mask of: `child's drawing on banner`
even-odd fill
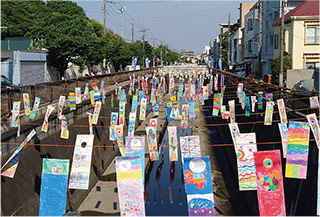
[[[154,127],[146,127],[147,139],[147,141],[149,149],[150,157],[151,161],[154,161],[159,160],[159,155],[157,147],[156,130],[156,128]]]
[[[145,216],[145,207],[144,196],[143,191],[144,193],[144,187],[142,184],[142,178],[141,157],[139,156],[128,156],[124,157],[115,157],[116,167],[117,183],[119,199],[119,204],[121,216]]]
[[[118,114],[117,112],[113,112],[112,111],[110,120],[109,133],[109,140],[114,141],[116,140],[115,129],[115,125],[117,125],[118,119]]]
[[[230,113],[230,121],[231,123],[235,123],[235,100],[230,100],[232,101],[228,101]]]
[[[319,103],[318,96],[314,96],[309,98],[310,104],[310,108],[319,108]]]
[[[76,104],[75,97],[75,93],[71,92],[69,94],[69,98],[70,112],[72,110],[76,110]]]
[[[53,112],[54,108],[53,106],[49,105],[48,105],[45,117],[44,116],[44,121],[42,126],[41,131],[46,132],[48,131],[48,119],[51,113]]]
[[[230,123],[228,124],[232,138],[235,150],[236,154],[237,153],[236,146],[236,137],[240,135],[240,131],[237,123],[235,121],[234,123]]]
[[[149,126],[151,127],[155,127],[156,129],[157,125],[157,118],[152,118],[151,120],[150,118]]]
[[[60,138],[67,139],[69,139],[69,131],[68,129],[66,117],[63,115],[61,115],[61,131]]]
[[[130,112],[129,116],[129,120],[128,133],[128,137],[133,137],[134,135],[135,126],[136,116],[136,112]]]
[[[115,125],[114,127],[116,140],[121,154],[123,156],[125,156],[125,147],[123,139],[123,125]]]
[[[320,138],[319,133],[320,135],[319,125],[317,117],[315,113],[307,115],[306,116],[308,121],[311,129],[313,133],[316,143],[319,149]]]
[[[95,103],[94,100],[95,102],[94,97],[94,92],[95,94],[94,90],[91,90],[90,93],[90,98],[91,106],[94,107],[95,107]]]
[[[188,104],[184,104],[186,105],[182,105],[182,115],[181,128],[184,129],[188,127]]]
[[[29,116],[31,112],[30,109],[30,102],[29,95],[28,93],[24,93],[23,95],[24,105],[25,114],[28,116]]]
[[[287,125],[282,123],[278,123],[278,125],[281,137],[282,145],[283,154],[283,158],[286,158],[287,153],[288,137],[288,130]]]
[[[214,94],[214,98],[212,114],[214,116],[218,116],[218,114],[220,110],[222,103],[222,99],[223,95],[220,93],[218,94]]]
[[[154,103],[153,105],[152,103],[152,108],[155,116],[158,116],[159,114],[159,107],[158,103]]]
[[[284,101],[283,99],[279,99],[278,101],[277,99],[277,103],[279,112],[280,119],[282,124],[283,123],[286,124],[287,122],[287,117],[285,107]]]
[[[141,100],[140,111],[139,120],[145,120],[146,114],[147,99],[143,98]]]
[[[263,110],[263,92],[259,91],[258,94],[259,98],[258,96],[258,110]]]
[[[59,99],[58,109],[57,118],[60,119],[60,117],[62,114],[65,100],[65,96],[60,96]]]
[[[75,87],[75,94],[76,104],[78,104],[82,103],[81,94],[81,88],[79,87]]]
[[[89,130],[89,134],[92,135],[93,135],[93,131],[92,118],[93,117],[92,113],[87,112],[88,116]]]
[[[200,143],[200,139],[198,135],[194,136],[188,136],[180,137],[180,140],[181,156],[183,160],[186,157],[199,157],[201,156]]]
[[[251,108],[252,110],[250,111],[255,112],[255,108],[256,104],[257,101],[256,96],[251,96]]]
[[[177,127],[173,126],[169,126],[171,127],[167,127],[168,132],[169,144],[169,155],[170,161],[178,161],[178,151],[177,144],[178,146],[177,133]]]
[[[89,87],[88,83],[86,83],[84,93],[84,99],[89,99]]]
[[[125,123],[125,104],[126,106],[125,102],[120,102],[119,105],[119,125],[124,125]]]
[[[265,116],[264,125],[272,125],[272,123],[273,109],[274,103],[271,101],[267,101],[266,103],[266,107]]]
[[[11,128],[12,127],[18,127],[19,123],[20,125],[19,121],[20,105],[21,102],[13,102],[13,108],[11,112],[12,112]]]
[[[91,165],[92,154],[94,135],[82,135],[78,134],[76,140],[73,157],[72,167],[71,168],[69,184],[69,189],[77,189],[88,190]]]
[[[249,97],[245,97],[245,115],[246,117],[250,117],[250,112],[251,108],[250,103],[250,98]]]
[[[92,124],[96,125],[98,120],[99,115],[101,108],[101,102],[99,101],[97,101],[95,107],[93,115]]]
[[[31,111],[30,118],[31,120],[35,120],[34,119],[39,108],[40,102],[41,99],[39,97],[35,97],[35,100],[33,110]],[[19,108],[20,106],[20,101],[19,103]]]

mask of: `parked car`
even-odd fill
[[[6,76],[2,75],[1,76],[1,88],[14,87],[16,87],[16,85],[12,84]]]

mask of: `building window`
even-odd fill
[[[274,35],[274,49],[278,49],[279,47],[279,34],[275,34],[277,35]]]
[[[306,36],[306,44],[319,44],[320,42],[320,35],[319,37],[320,31],[320,27],[307,27]]]
[[[319,69],[320,67],[320,63],[318,62],[307,62],[306,65],[306,69]]]
[[[248,51],[248,52],[252,52],[252,41],[250,40],[249,39],[247,47]]]

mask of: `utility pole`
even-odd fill
[[[132,43],[134,43],[134,23],[133,19],[131,23],[132,27]]]
[[[258,44],[258,73],[258,78],[262,79],[262,0],[259,0],[259,16],[258,14],[259,27]]]
[[[280,62],[279,79],[279,86],[283,87],[283,60],[284,42],[284,11],[285,1],[283,0],[281,2],[281,18],[280,35],[280,44],[279,48],[280,52]]]
[[[142,36],[143,44],[143,68],[145,65],[145,32],[147,31],[145,27],[143,27],[143,28],[140,32],[144,33],[143,34]]]
[[[231,46],[230,41],[230,14],[229,12],[228,21],[228,43],[227,58],[227,62],[228,60],[227,65],[227,71],[229,71],[230,65],[230,50]]]
[[[108,0],[104,0],[104,37],[106,34],[106,1]]]

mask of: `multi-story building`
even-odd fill
[[[284,28],[285,32],[284,37],[284,51],[290,55],[292,59],[292,69],[315,69],[320,67],[320,31],[319,8],[319,1],[310,0],[306,0],[295,8],[286,14],[284,18]],[[282,20],[278,19],[273,23],[274,27],[274,38],[280,38],[280,24]],[[279,43],[275,43],[274,52],[274,58],[280,55],[279,47]]]
[[[245,20],[244,37],[244,57],[245,67],[247,75],[252,76],[256,76],[258,72],[259,65],[258,64],[258,40],[259,30],[258,9],[258,4],[256,3],[245,16]]]
[[[180,54],[180,58],[183,59],[187,59],[188,61],[192,59],[194,56],[194,52],[193,51],[189,51],[184,49],[182,50],[181,50]]]
[[[274,27],[272,26],[273,22],[279,18],[281,14],[280,12],[281,0],[263,0],[262,3],[262,42],[261,51],[262,67],[263,73],[262,71],[261,75],[271,75],[271,64],[274,57],[274,48],[277,48],[279,45],[279,37],[274,38]],[[304,1],[302,0],[285,0],[285,6],[284,11],[286,13],[293,9],[298,5]]]

